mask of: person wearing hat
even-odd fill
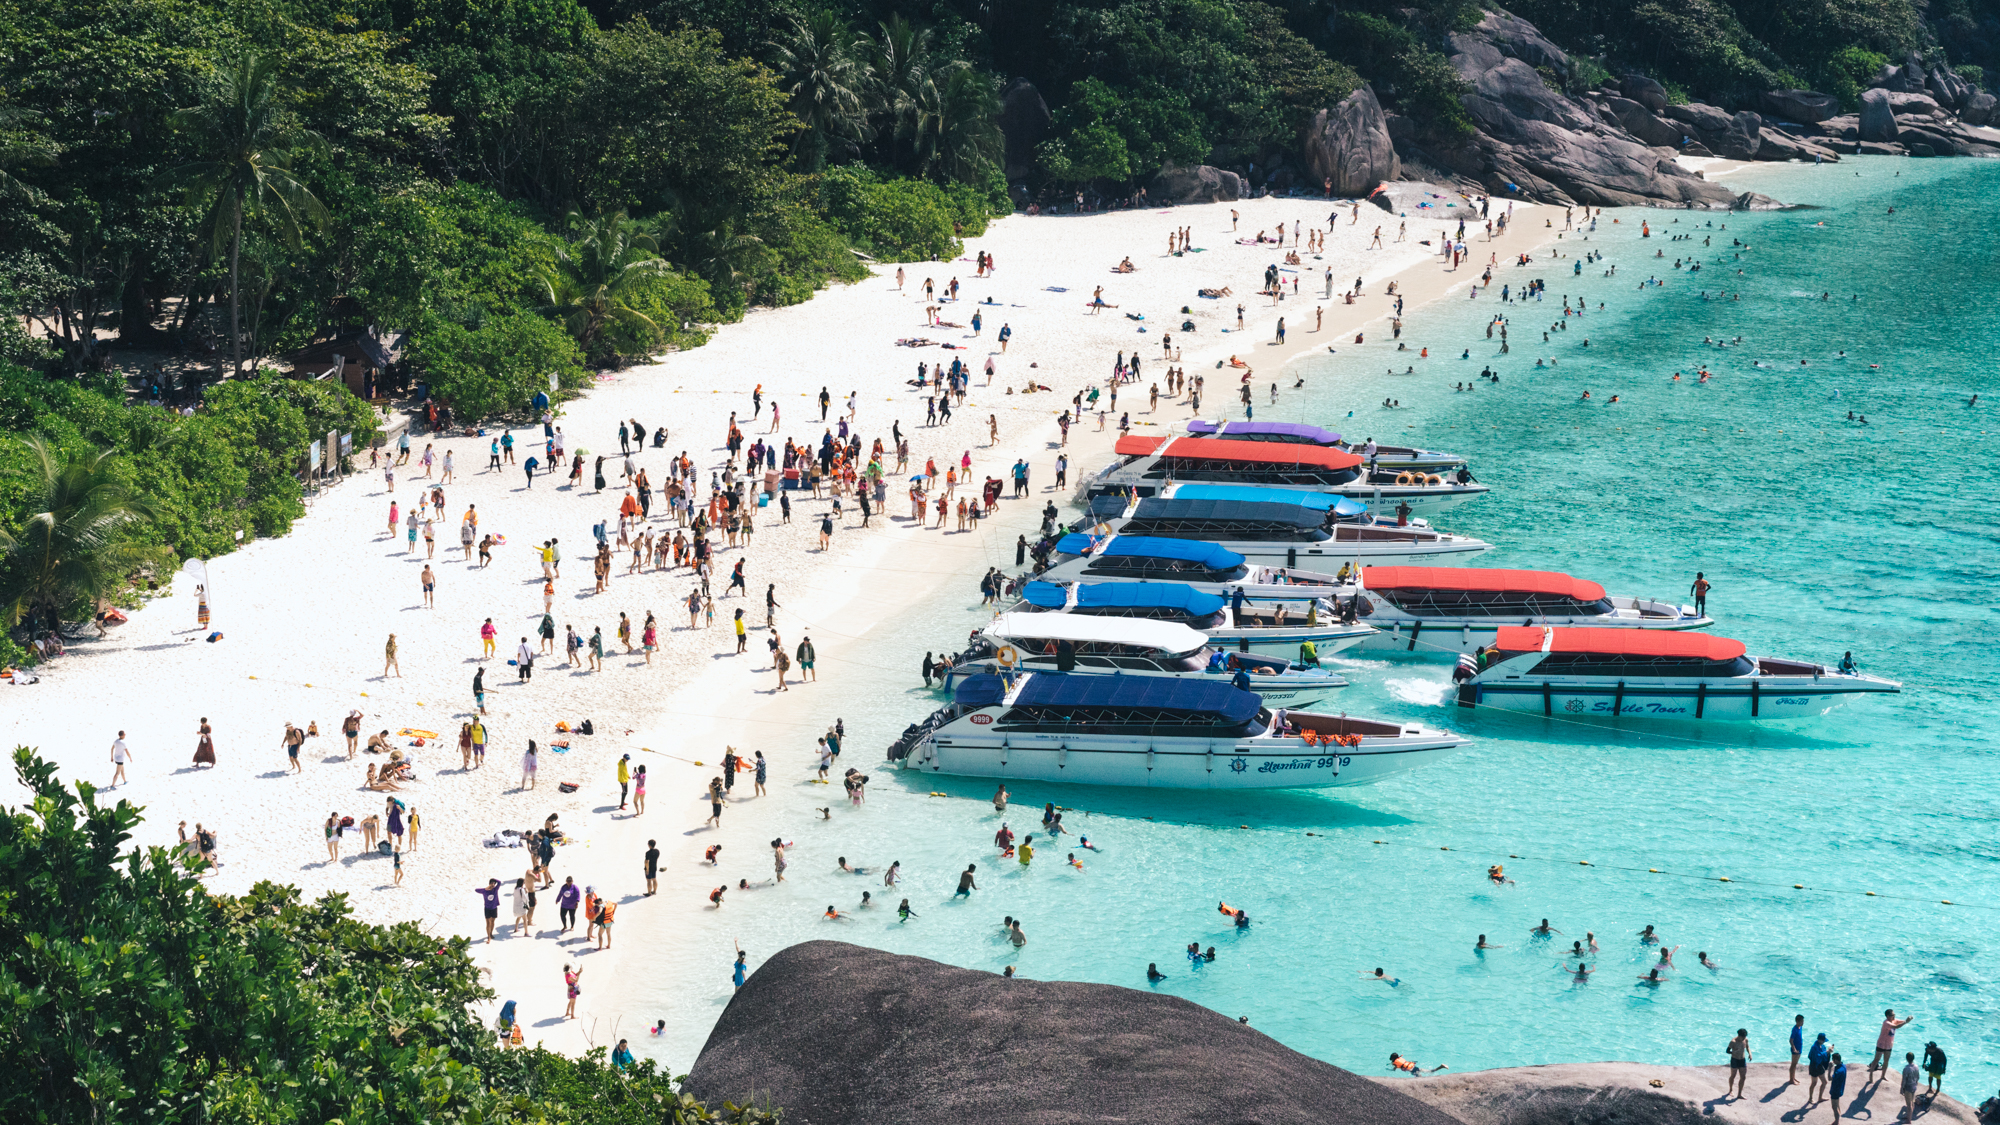
[[[622,756],[617,766],[617,780],[620,786],[620,802],[619,809],[624,810],[627,806],[627,800],[631,778],[630,763],[631,754],[627,753]]]

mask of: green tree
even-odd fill
[[[866,45],[847,23],[832,12],[824,9],[796,19],[789,33],[772,44],[772,65],[780,76],[780,87],[788,97],[788,107],[804,127],[792,140],[793,161],[805,171],[818,171],[832,157],[853,153],[871,134],[868,97],[873,79],[863,59]]]
[[[31,613],[51,628],[92,615],[98,602],[121,588],[131,568],[155,556],[138,537],[151,516],[150,505],[130,490],[116,471],[114,450],[95,450],[66,457],[37,434],[22,439],[30,455],[29,479],[25,481],[31,501],[18,534],[0,531],[0,603],[12,623]]]
[[[1004,140],[996,120],[1000,108],[993,78],[957,62],[939,73],[926,75],[907,98],[907,107],[899,134],[909,142],[915,170],[919,175],[944,181],[978,182],[987,170],[998,165],[1004,150]]]
[[[226,245],[229,259],[230,318],[229,333],[234,374],[242,374],[242,336],[240,314],[240,258],[246,217],[259,218],[289,246],[299,244],[302,223],[323,224],[326,210],[291,168],[300,151],[320,138],[296,125],[279,105],[276,62],[251,50],[236,58],[213,97],[172,115],[175,125],[191,134],[206,159],[177,167],[169,174],[205,212],[202,227],[211,256],[219,256]]]
[[[650,352],[666,339],[662,327],[634,306],[645,281],[667,270],[668,263],[660,256],[658,243],[651,234],[635,225],[624,212],[620,212],[589,221],[574,213],[568,218],[576,239],[557,247],[555,261],[543,271],[547,302],[542,311],[560,320],[592,363],[626,354]]]
[[[519,312],[510,315],[490,318],[474,329],[447,320],[428,325],[415,332],[412,356],[432,392],[451,404],[459,415],[472,420],[525,410],[536,391],[549,391],[553,375],[558,398],[574,394],[589,383],[583,355],[561,324],[533,313]]]

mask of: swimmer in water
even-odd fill
[[[1639,932],[1638,937],[1642,944],[1660,944],[1661,938],[1656,934],[1654,924],[1648,924]]]
[[[1719,964],[1709,959],[1705,951],[1700,951],[1698,954],[1698,962],[1701,966],[1713,971],[1718,971],[1720,968]]]
[[[654,1028],[650,1030],[649,1034],[656,1037],[662,1035],[666,1021],[661,1018],[656,1024]]]
[[[1538,926],[1531,928],[1531,935],[1545,938],[1553,934],[1563,933],[1558,929],[1553,928],[1548,919],[1543,918]]]
[[[1656,988],[1659,984],[1664,983],[1665,978],[1661,977],[1658,967],[1650,970],[1645,976],[1638,978],[1642,985]]]
[[[1505,876],[1503,865],[1490,865],[1486,876],[1495,885],[1514,885],[1514,880]]]
[[[1378,967],[1371,973],[1364,971],[1360,974],[1366,979],[1387,984],[1391,987],[1400,987],[1400,978],[1388,978],[1383,969]]]
[[[1147,974],[1147,979],[1151,982],[1157,982],[1166,979],[1165,974],[1159,971],[1156,963],[1149,963]]]
[[[1585,964],[1580,963],[1575,969],[1571,970],[1566,965],[1560,966],[1564,971],[1571,973],[1576,983],[1587,983],[1588,976],[1595,971],[1591,969]]]
[[[845,920],[849,917],[844,913],[839,911],[830,903],[824,912],[823,919],[830,921],[838,921]]]
[[[1067,864],[1080,871],[1083,870],[1083,864],[1077,860],[1073,853],[1068,853],[1067,858]]]
[[[1504,946],[1488,942],[1485,934],[1480,934],[1475,945],[1475,951],[1483,951],[1489,949],[1493,949],[1504,948]]]
[[[898,909],[899,923],[906,923],[910,918],[919,916],[911,908],[909,899],[905,898],[900,901]]]
[[[1594,937],[1594,932],[1587,932],[1585,941],[1588,949],[1593,953],[1599,952],[1599,946]]]
[[[1087,836],[1080,836],[1079,843],[1079,847],[1090,850],[1098,850],[1094,845],[1090,843]]]
[[[1425,1073],[1421,1065],[1393,1051],[1390,1057],[1390,1065],[1394,1070],[1414,1076]],[[1429,1074],[1448,1068],[1443,1063],[1430,1069]]]
[[[1573,941],[1571,954],[1582,960],[1585,954],[1581,940]]]
[[[859,875],[867,873],[864,868],[854,867],[850,867],[844,856],[838,858],[838,863],[840,870],[853,874]]]
[[[1676,946],[1671,949],[1663,947],[1660,951],[1659,965],[1664,968],[1673,969],[1673,955],[1681,946]]]
[[[872,906],[871,893],[867,891],[863,891],[857,909],[867,909]]]

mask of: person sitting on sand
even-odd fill
[[[394,778],[385,774],[378,776],[376,764],[370,763],[368,767],[367,776],[363,787],[372,791],[400,791],[401,787]]]
[[[1114,268],[1114,272],[1123,273],[1131,273],[1136,271],[1136,267],[1132,262],[1128,255]]]

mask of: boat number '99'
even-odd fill
[[[1344,757],[1295,758],[1287,762],[1266,762],[1259,765],[1257,772],[1266,774],[1290,770],[1299,770],[1319,768],[1335,768],[1348,765],[1352,759]]]

